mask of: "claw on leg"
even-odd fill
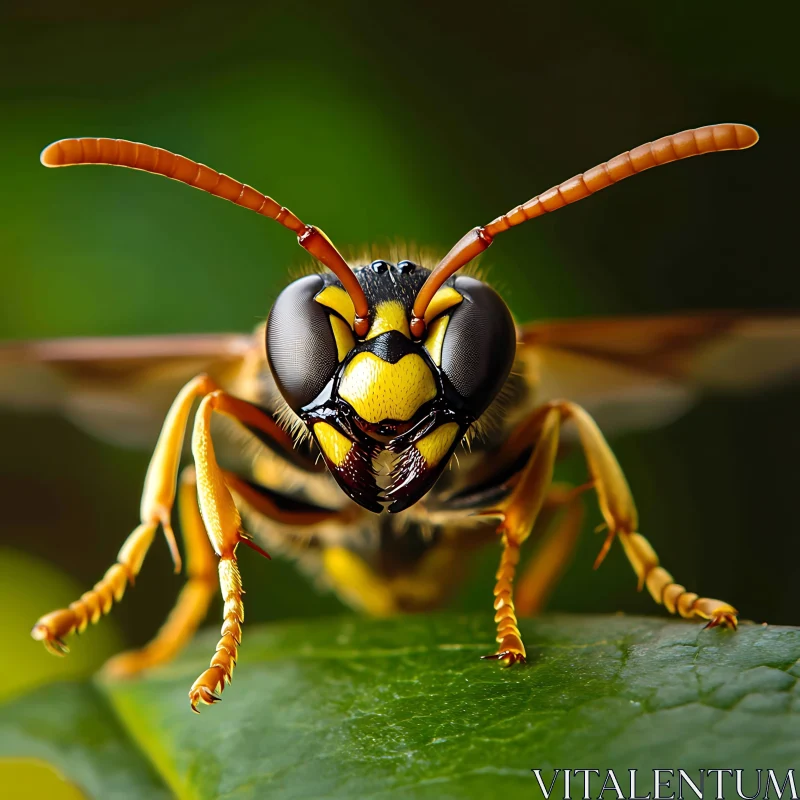
[[[505,661],[507,665],[524,662],[526,653],[518,626],[513,598],[514,580],[520,557],[520,546],[527,539],[544,503],[552,482],[553,470],[557,452],[559,425],[559,411],[553,408],[546,411],[539,429],[539,440],[514,490],[502,507],[491,513],[501,519],[497,531],[502,537],[503,550],[496,577],[497,581],[494,589],[497,633],[498,650],[491,659]]]
[[[77,622],[74,612],[70,609],[62,609],[50,613],[39,619],[31,631],[32,638],[37,641],[41,641],[49,652],[55,655],[62,656],[68,654],[69,650],[62,638],[77,628]]]
[[[63,657],[69,653],[69,649],[61,637],[53,632],[54,625],[47,620],[55,615],[64,612],[55,612],[42,618],[34,627],[31,632],[32,638],[37,641],[42,641],[47,651],[56,656]]]
[[[497,635],[498,649],[496,653],[481,657],[486,660],[503,660],[507,666],[525,662],[525,649],[518,626],[513,600],[513,581],[519,558],[519,546],[509,541],[506,535],[503,542],[504,547],[499,568],[496,575],[497,581],[494,592],[495,596],[494,606],[496,610],[494,620],[497,626]]]
[[[143,647],[118,654],[107,661],[103,668],[103,675],[116,679],[127,679],[145,670],[168,662],[185,646],[204,619],[217,586],[217,560],[206,533],[198,506],[195,472],[193,467],[187,467],[182,473],[177,498],[181,524],[181,531],[186,549],[186,568],[188,580],[180,592],[176,604],[154,638]]]
[[[554,401],[537,410],[518,429],[519,438],[535,447],[511,494],[496,508],[481,512],[485,516],[498,517],[501,521],[496,531],[502,535],[504,548],[495,588],[495,621],[498,625],[498,651],[487,658],[514,663],[524,659],[525,654],[517,624],[512,596],[515,570],[519,556],[519,548],[527,538],[542,509],[546,495],[551,486],[561,421],[570,420],[576,425],[591,477],[589,484],[594,487],[604,522],[596,531],[607,530],[607,535],[593,567],[599,567],[616,538],[620,540],[626,555],[637,576],[639,589],[646,587],[656,603],[662,604],[672,614],[707,621],[706,628],[724,627],[736,630],[738,611],[720,600],[701,597],[675,581],[670,573],[660,565],[658,557],[649,542],[638,531],[638,513],[625,477],[616,459],[595,422],[583,408],[567,401]],[[542,594],[526,586],[527,607],[536,607],[536,600]],[[564,563],[564,553],[553,548],[552,564],[558,569]],[[543,570],[545,577],[553,571]]]
[[[133,584],[160,524],[163,528],[178,572],[180,568],[180,556],[171,525],[170,516],[175,494],[175,484],[184,436],[184,431],[192,405],[197,397],[214,390],[217,386],[206,376],[201,374],[186,384],[174,401],[166,418],[146,475],[140,511],[141,524],[129,535],[119,552],[116,563],[108,569],[102,579],[67,608],[58,610],[43,617],[36,623],[32,631],[33,638],[42,642],[51,653],[62,655],[68,651],[62,640],[69,634],[82,632],[90,624],[96,623],[102,615],[108,614],[114,603],[121,600],[129,584]]]
[[[732,607],[718,601],[708,601],[711,603],[717,603],[717,607],[712,611],[708,623],[703,627],[707,629],[718,627],[718,626],[732,630],[737,630],[738,624],[738,612]],[[701,608],[697,608],[696,612],[699,616],[703,616],[703,612]],[[696,606],[700,606],[700,601],[698,601]]]
[[[204,672],[194,683],[191,688],[189,694],[191,708],[193,712],[199,714],[198,704],[212,705],[222,699],[218,692],[221,692],[226,682],[226,675],[220,667],[211,667]]]
[[[90,623],[94,624],[105,614],[109,613],[114,603],[121,600],[127,587],[141,568],[142,562],[155,534],[156,524],[143,523],[129,536],[119,552],[116,563],[109,568],[101,580],[66,608],[54,611],[40,618],[33,627],[31,635],[34,640],[41,641],[50,653],[61,656],[70,652],[64,642],[65,637],[73,633],[82,633]]]
[[[524,653],[516,650],[504,650],[491,654],[481,656],[481,660],[494,660],[505,661],[505,665],[510,667],[516,664],[526,664],[526,658]]]
[[[738,624],[738,612],[733,606],[716,599],[701,597],[696,593],[688,591],[684,586],[675,582],[671,574],[661,567],[657,555],[647,540],[638,533],[623,533],[620,537],[625,552],[639,579],[640,588],[644,585],[657,603],[663,604],[670,613],[677,614],[687,619],[701,619],[708,620],[706,629],[720,626],[736,630]]]
[[[230,683],[238,655],[238,647],[241,642],[241,627],[244,615],[243,611],[241,579],[235,557],[221,559],[219,564],[220,584],[225,599],[224,620],[221,631],[221,636],[209,666],[193,684],[189,692],[190,703],[193,711],[199,712],[198,704],[212,705],[222,699],[220,695],[226,685]]]
[[[237,545],[243,541],[241,518],[217,461],[210,433],[211,419],[213,410],[224,411],[233,400],[222,392],[215,392],[205,397],[201,403],[196,416],[192,442],[197,481],[199,506],[206,531],[218,557],[219,586],[224,600],[223,621],[221,636],[209,666],[193,684],[188,695],[193,712],[198,710],[198,703],[210,705],[219,701],[221,692],[230,680],[237,658],[244,618],[242,581],[236,558]]]

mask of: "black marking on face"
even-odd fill
[[[367,351],[372,353],[384,361],[393,364],[398,362],[406,355],[420,352],[420,348],[413,343],[405,336],[398,331],[391,330],[381,334],[365,343],[358,348],[357,352]]]

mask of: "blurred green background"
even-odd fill
[[[800,303],[797,257],[796,144],[800,90],[794,28],[753,4],[637,4],[378,4],[364,2],[228,5],[145,1],[133,5],[29,3],[0,11],[0,338],[10,340],[30,337],[247,330],[263,319],[302,253],[289,233],[232,205],[153,176],[115,169],[44,170],[37,160],[42,147],[58,138],[86,135],[136,139],[191,156],[267,192],[325,230],[343,250],[401,239],[446,251],[465,231],[583,169],[657,136],[712,122],[741,121],[756,126],[763,140],[750,152],[690,161],[654,172],[502,238],[484,262],[519,320],[583,315],[644,314],[691,309],[797,309]],[[797,519],[797,388],[788,388],[750,399],[710,399],[664,431],[620,437],[613,443],[639,503],[643,530],[679,580],[704,593],[734,602],[746,618],[800,624],[795,578],[800,553]],[[26,595],[25,626],[51,607],[47,576],[30,557],[58,566],[83,588],[97,580],[138,518],[139,493],[149,453],[128,452],[94,440],[57,418],[0,415],[0,546],[29,554],[3,581],[9,604]],[[589,533],[598,516],[592,511],[578,557],[552,601],[559,610],[664,613],[634,591],[635,579],[617,546],[597,574],[590,567],[601,541]],[[242,554],[249,622],[343,611],[335,597],[317,595],[290,565]],[[107,623],[131,643],[141,643],[157,628],[179,589],[162,542],[156,543],[137,584]],[[480,558],[456,605],[489,611],[496,552]],[[571,459],[561,474],[578,481],[584,476],[581,460]],[[30,664],[49,657],[42,650],[30,654]]]

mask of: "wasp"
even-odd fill
[[[115,656],[106,669],[125,677],[170,660],[194,634],[218,589],[225,601],[221,637],[209,665],[189,689],[191,709],[217,702],[230,680],[242,641],[243,591],[236,555],[239,545],[292,558],[352,606],[375,616],[422,611],[440,605],[459,579],[467,551],[494,542],[501,549],[494,593],[497,647],[485,657],[513,666],[527,658],[516,615],[538,612],[569,560],[582,526],[582,494],[594,491],[607,533],[595,567],[618,538],[642,588],[671,613],[735,630],[738,610],[726,602],[699,595],[673,579],[642,534],[628,483],[596,420],[617,428],[661,424],[686,408],[696,389],[760,385],[796,369],[800,326],[795,316],[756,317],[722,313],[646,318],[564,321],[518,325],[498,292],[477,277],[460,272],[508,229],[582,199],[648,168],[701,154],[752,147],[759,135],[745,124],[722,124],[693,129],[639,146],[568,180],[468,233],[439,261],[408,251],[348,263],[325,234],[261,192],[194,161],[153,146],[105,138],[64,139],[45,148],[40,159],[48,167],[88,164],[117,165],[166,176],[264,215],[296,234],[299,244],[323,267],[289,284],[275,300],[266,322],[250,334],[61,340],[8,344],[0,353],[9,384],[49,403],[92,431],[130,443],[146,437],[154,417],[164,420],[144,482],[139,521],[105,575],[75,602],[38,619],[31,634],[54,654],[67,653],[65,639],[107,614],[137,576],[159,528],[167,539],[178,573],[183,566],[171,519],[179,513],[188,578],[164,626],[145,648]],[[590,479],[573,488],[553,480],[560,444],[571,437],[584,452]],[[516,577],[522,547],[528,539],[538,544],[537,554]],[[191,464],[180,470],[186,428],[191,424]]]

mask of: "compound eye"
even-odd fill
[[[452,311],[445,331],[441,354],[441,368],[469,412],[476,418],[482,414],[499,392],[508,377],[514,360],[516,348],[516,333],[514,323],[506,304],[492,288],[476,279],[462,276],[455,279],[454,287],[465,299]]]
[[[377,274],[381,274],[385,273],[389,270],[390,266],[389,262],[382,260],[374,260],[370,265],[370,269]]]
[[[270,367],[279,389],[289,406],[297,413],[317,398],[333,376],[338,363],[337,346],[328,309],[313,299],[325,286],[320,275],[310,275],[293,282],[283,290],[274,303],[267,322],[267,351]]]
[[[409,260],[403,260],[398,263],[396,267],[397,271],[401,274],[408,274],[413,272],[417,269],[417,265],[413,262]]]

